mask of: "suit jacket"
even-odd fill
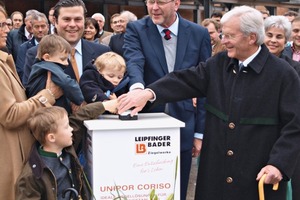
[[[112,32],[104,31],[103,32],[101,35],[99,33],[99,43],[101,43],[103,38],[105,38],[107,36],[112,35]]]
[[[84,39],[81,39],[82,45],[82,60],[83,72],[84,70],[86,65],[91,61],[95,59],[100,55],[111,50],[110,49],[109,47],[103,45],[90,42]],[[24,68],[24,72],[22,81],[24,85],[25,87],[26,85],[28,80],[32,65],[34,64],[36,60],[35,58],[37,54],[37,46],[35,46],[27,51]],[[72,67],[69,61],[69,66],[64,70],[66,74],[70,75],[72,79],[76,79],[75,75]]]
[[[35,38],[33,37],[31,40],[27,41],[20,45],[20,48],[19,46],[16,62],[16,67],[18,74],[20,78],[21,80],[23,76],[23,71],[26,55],[27,50],[31,48],[32,47],[36,46],[35,42]]]
[[[164,76],[168,73],[167,63],[165,57],[161,34],[159,33],[156,25],[152,21],[150,17],[147,17],[127,24],[124,40],[124,57],[126,61],[128,74],[130,78],[130,86],[135,83],[141,83],[146,86]],[[196,66],[200,61],[204,61],[211,56],[211,48],[210,37],[207,30],[199,25],[184,19],[179,15],[179,22],[175,65],[174,67],[174,71],[181,70],[192,66]],[[193,145],[194,133],[203,131],[203,127],[200,127],[195,116],[195,113],[198,117],[203,110],[198,107],[196,112],[191,99],[169,104],[169,114],[174,117],[186,123],[184,128],[181,129],[181,149],[182,151],[191,149]],[[145,108],[145,112],[163,112],[165,109],[165,104],[152,109]]]
[[[117,34],[112,36],[109,43],[109,47],[110,47],[112,51],[122,56],[123,56],[124,51],[123,47],[124,43],[124,34],[126,33],[120,33],[122,34]]]

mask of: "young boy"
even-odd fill
[[[99,101],[103,101],[111,99],[116,99],[120,95],[128,91],[128,87],[129,77],[125,75],[126,69],[126,65],[124,59],[119,55],[113,52],[108,52],[101,55],[95,60],[94,65],[91,62],[86,68],[81,77],[79,82],[85,101],[88,103]]]
[[[74,147],[72,145],[72,130],[75,136],[81,136],[86,130],[83,124],[83,120],[96,118],[106,110],[112,112],[116,112],[117,100],[110,101],[93,103],[82,107],[73,115],[68,118],[67,112],[62,108],[57,106],[49,107],[45,107],[38,110],[28,120],[28,125],[37,141],[33,146],[28,161],[22,171],[16,183],[16,199],[20,200],[29,199],[38,199],[57,200],[69,199],[76,197],[75,199],[84,199],[89,200],[91,196],[92,192],[88,190],[88,183],[84,177],[83,170],[76,155]],[[75,137],[75,142],[79,139]]]
[[[54,83],[60,87],[63,91],[63,96],[57,100],[55,105],[63,107],[70,113],[71,111],[70,100],[74,105],[80,106],[84,101],[83,95],[77,82],[68,75],[64,73],[64,69],[68,66],[68,57],[71,50],[71,46],[66,40],[59,36],[54,34],[44,36],[39,45],[37,54],[37,58],[41,61],[34,64],[31,71],[26,89],[28,98],[34,95],[44,88],[46,83],[47,77],[47,73],[51,71],[51,78]]]

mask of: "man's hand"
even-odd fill
[[[202,140],[200,139],[194,138],[194,144],[192,150],[192,156],[194,157],[198,157],[200,154],[200,152],[202,148]]]
[[[51,72],[48,71],[47,74],[46,89],[48,89],[54,97],[56,99],[60,98],[63,94],[63,92],[61,88],[54,83],[53,82],[51,79]]]
[[[131,116],[133,116],[140,111],[141,111],[146,104],[149,100],[154,98],[153,93],[148,90],[136,89],[135,89],[125,94],[124,94],[119,97],[118,98],[119,105],[118,106],[118,113],[120,114],[132,108],[134,108],[131,112]]]
[[[267,174],[264,183],[267,184],[275,184],[281,181],[283,177],[279,169],[271,165],[268,165],[261,169],[261,170],[258,174],[256,180],[259,181],[263,175],[263,174]]]

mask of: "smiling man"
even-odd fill
[[[84,2],[81,0],[60,0],[54,7],[55,27],[58,35],[64,38],[75,50],[75,56],[77,68],[74,69],[75,66],[70,65],[65,71],[70,76],[75,79],[75,75],[74,70],[78,70],[79,78],[83,71],[85,66],[91,61],[100,55],[106,52],[110,51],[110,48],[100,44],[98,44],[82,39],[82,37],[84,30],[84,25],[86,13],[86,8]],[[23,79],[23,84],[26,85],[28,77],[30,73],[31,67],[34,62],[37,50],[37,47],[34,47],[28,50],[25,62],[24,72]]]
[[[294,173],[300,151],[299,145],[300,141],[300,82],[298,74],[287,62],[273,55],[264,44],[264,23],[261,13],[254,8],[246,6],[235,7],[224,15],[221,20],[223,37],[222,42],[227,50],[216,55],[204,62],[200,62],[196,67],[170,73],[156,82],[149,85],[147,89],[136,92],[132,91],[119,97],[119,105],[118,112],[121,113],[130,108],[135,107],[131,114],[141,110],[148,100],[157,105],[168,102],[172,102],[195,97],[206,97],[206,121],[200,163],[197,178],[195,200],[255,200],[259,198],[257,185],[262,176],[267,175],[263,182],[266,184],[264,193],[266,199],[279,200],[285,200],[287,182]],[[278,191],[272,190],[271,184],[280,183]]]

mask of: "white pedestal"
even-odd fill
[[[129,200],[149,200],[151,191],[157,195],[159,200],[166,200],[170,195],[174,195],[175,200],[180,200],[180,127],[184,127],[184,123],[163,113],[143,113],[138,115],[138,120],[120,121],[116,115],[102,115],[99,120],[87,120],[84,123],[88,130],[88,136],[86,141],[85,152],[87,157],[88,167],[88,176],[90,179],[96,200],[113,199],[119,196],[125,197]]]

